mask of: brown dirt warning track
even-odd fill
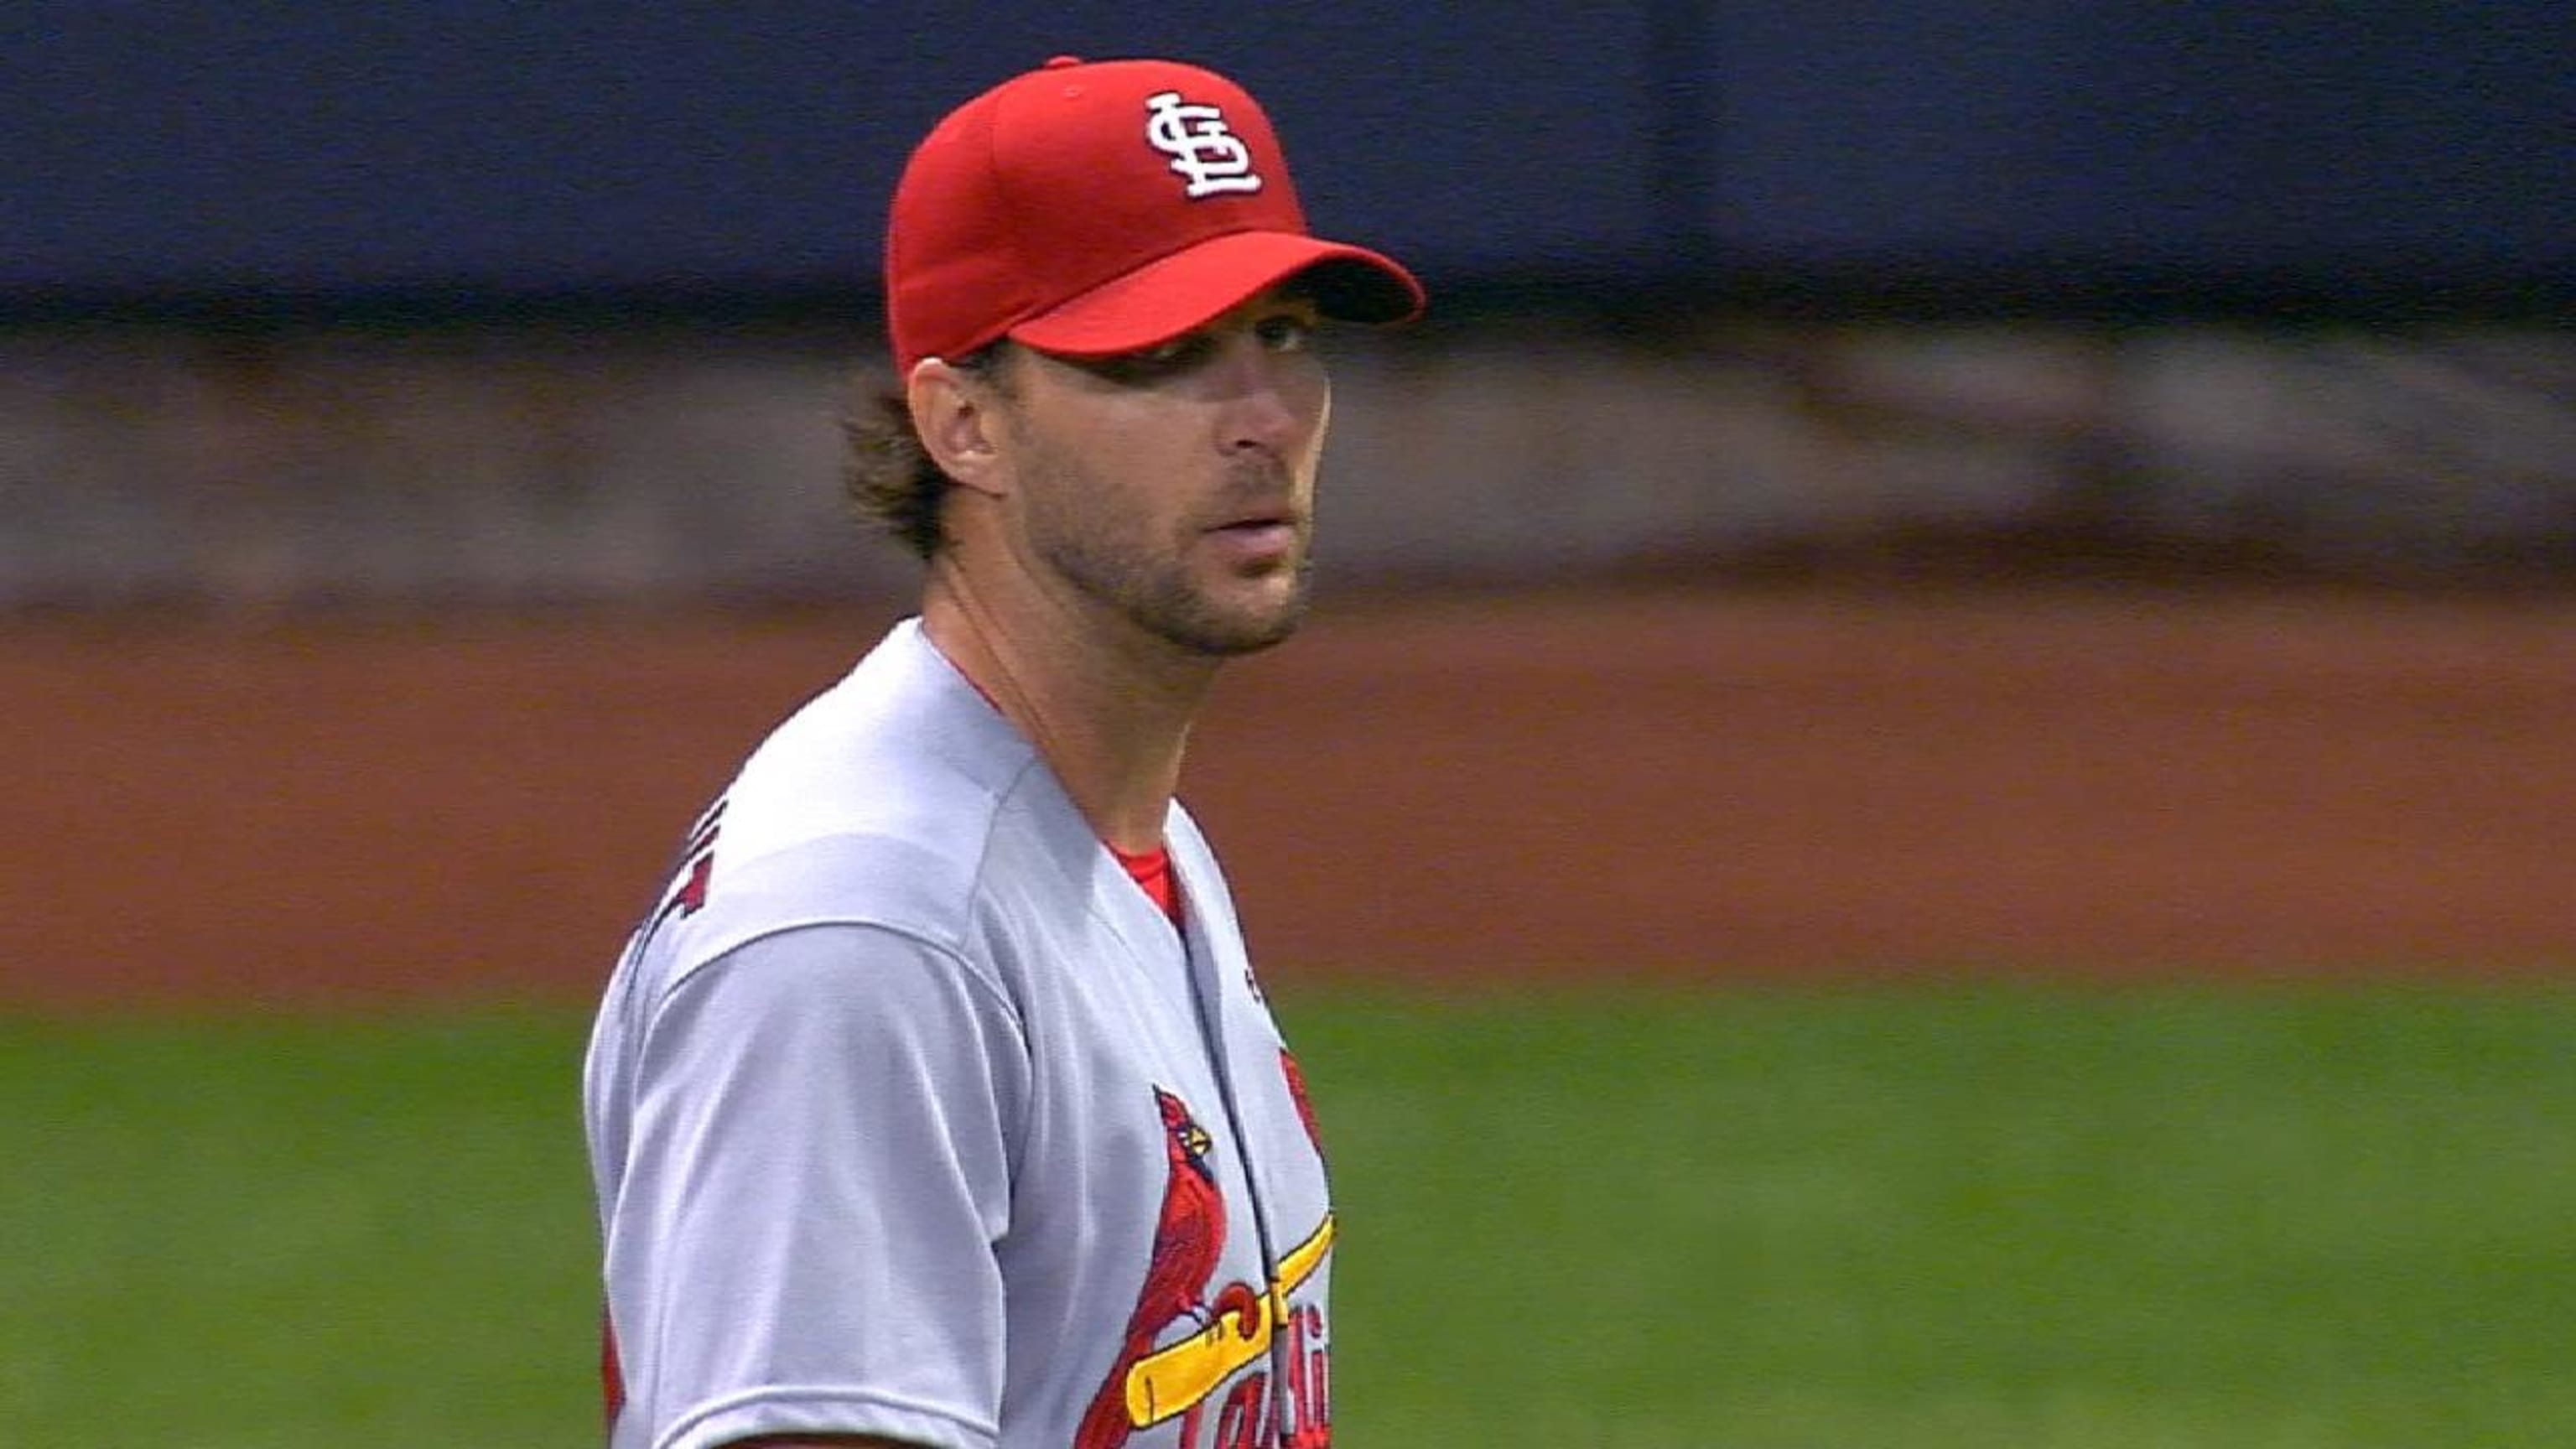
[[[1231,671],[1195,741],[1185,794],[1225,853],[1257,955],[1269,973],[1417,973],[1458,980],[1555,974],[1771,979],[1921,973],[2543,973],[2576,968],[2576,602],[2145,592],[1952,596],[1591,594],[1328,605],[1298,641]],[[250,1004],[591,997],[679,832],[761,729],[842,670],[892,615],[835,613],[238,624],[16,622],[0,633],[8,749],[0,752],[0,1004],[85,1007],[141,1001]]]

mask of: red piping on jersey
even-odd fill
[[[1113,846],[1108,847],[1131,878],[1177,927],[1183,923],[1168,847],[1159,845],[1150,851],[1132,854]]]

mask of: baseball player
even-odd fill
[[[1305,1088],[1254,982],[1224,875],[1175,793],[1188,728],[1222,662],[1286,638],[1301,614],[1329,384],[1310,337],[1320,318],[1395,323],[1420,311],[1420,286],[1393,260],[1309,235],[1272,129],[1249,95],[1220,75],[1170,62],[1054,60],[965,103],[917,147],[895,194],[884,262],[898,390],[853,427],[853,496],[927,563],[920,610],[760,744],[696,827],[607,987],[586,1063],[584,1106],[606,1257],[605,1379],[613,1449],[860,1443],[983,1449],[1220,1449],[1329,1445],[1333,1211]]]

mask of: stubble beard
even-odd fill
[[[1229,604],[1201,586],[1181,552],[1154,553],[1128,543],[1078,531],[1051,532],[1039,541],[1040,558],[1060,577],[1085,596],[1103,604],[1136,628],[1184,651],[1205,657],[1230,658],[1266,650],[1293,635],[1306,614],[1311,588],[1312,560],[1302,547],[1292,565],[1286,593],[1276,600]]]
[[[1290,638],[1305,617],[1311,592],[1312,556],[1303,536],[1292,561],[1282,566],[1290,575],[1285,595],[1231,602],[1202,585],[1193,571],[1189,535],[1157,545],[1147,529],[1132,526],[1114,530],[1102,526],[1103,513],[1086,516],[1073,499],[1108,503],[1116,490],[1100,487],[1100,480],[1058,476],[1047,480],[1046,496],[1056,504],[1035,521],[1035,550],[1040,562],[1079,593],[1105,606],[1138,629],[1185,652],[1216,659],[1257,653]]]

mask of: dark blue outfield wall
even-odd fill
[[[2111,297],[2171,284],[2214,289],[2302,278],[2429,299],[2563,296],[2576,267],[2576,8],[2563,0],[2325,5],[2137,0],[1843,5],[1800,3],[889,4],[816,0],[667,5],[578,0],[271,0],[262,4],[19,1],[0,9],[0,304],[24,316],[192,296],[723,295],[867,288],[886,194],[907,145],[950,103],[1051,53],[1180,55],[1233,71],[1271,106],[1318,224],[1391,247],[1453,293],[1499,285],[1646,292],[1738,276],[1981,279]]]

